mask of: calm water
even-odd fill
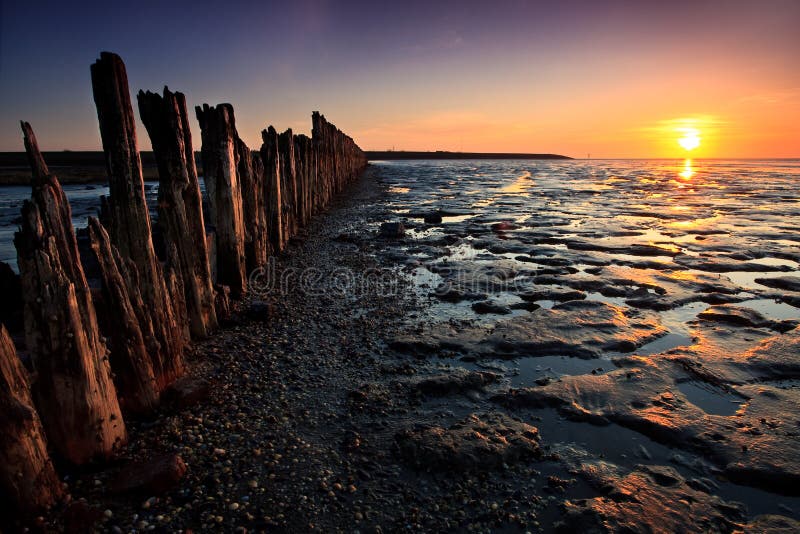
[[[13,244],[14,233],[18,230],[23,201],[30,198],[30,186],[0,186],[0,261],[7,262],[17,272],[16,251]],[[87,227],[88,216],[98,216],[100,206],[100,197],[108,194],[108,186],[99,184],[77,185],[64,185],[63,188],[69,200],[72,212],[72,222],[75,229]],[[147,201],[151,211],[151,216],[155,217],[155,213],[158,190],[158,182],[145,182],[145,189]]]
[[[690,344],[697,334],[698,316],[716,299],[755,313],[771,323],[800,319],[800,292],[775,288],[770,279],[792,277],[800,284],[800,160],[754,161],[747,160],[713,161],[640,160],[578,161],[425,161],[376,163],[392,194],[386,200],[395,217],[410,227],[404,240],[398,242],[396,259],[428,303],[417,319],[426,322],[456,321],[487,325],[526,313],[525,301],[550,309],[558,300],[546,294],[580,289],[584,298],[655,312],[668,334],[636,350],[637,354],[654,354]],[[515,386],[527,386],[543,375],[585,374],[598,364],[574,358],[538,355],[503,364]],[[437,288],[454,280],[453,272],[461,276],[462,285],[505,308],[506,314],[476,314],[469,298],[457,301],[435,298]],[[436,212],[442,215],[441,224],[425,224],[423,216]],[[720,400],[708,395],[708,410]],[[536,299],[528,298],[531,293],[546,293]]]
[[[773,297],[786,292],[765,286],[755,280],[797,275],[800,259],[800,160],[753,161],[743,160],[686,161],[682,160],[627,160],[583,161],[451,161],[379,162],[382,176],[389,184],[392,195],[389,201],[394,213],[412,226],[410,254],[422,264],[413,273],[420,285],[435,286],[442,278],[425,266],[439,262],[466,262],[476,265],[504,265],[513,270],[565,265],[577,271],[571,276],[592,278],[598,266],[651,292],[655,286],[666,290],[666,303],[677,304],[661,314],[676,335],[687,333],[683,323],[697,314],[698,306],[692,306],[692,291],[706,283],[744,300],[738,305],[747,306],[775,320],[800,318],[800,310]],[[444,304],[431,311],[433,315],[469,316],[472,309]],[[423,214],[437,211],[443,215],[442,225],[423,224]],[[492,295],[496,300],[510,304],[521,301],[513,291]],[[619,304],[624,300],[589,292],[587,296]],[[453,242],[442,257],[435,248],[445,239]]]

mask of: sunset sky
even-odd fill
[[[95,150],[101,147],[88,70],[102,49],[117,52],[125,60],[132,90],[169,88],[184,92],[190,105],[230,102],[235,108],[239,134],[253,148],[260,146],[260,130],[269,125],[309,133],[311,110],[319,110],[366,149],[554,152],[575,157],[787,157],[800,157],[800,0],[587,1],[409,1],[392,3],[379,1],[185,2],[40,2],[3,0],[0,4],[0,151],[23,150],[18,120],[31,121],[43,150]],[[677,141],[686,135],[700,145],[689,153]],[[141,150],[151,149],[141,123],[138,130]],[[199,131],[192,112],[195,149],[199,149]]]

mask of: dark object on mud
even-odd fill
[[[114,493],[135,493],[152,495],[164,493],[176,485],[185,475],[187,468],[182,458],[176,454],[169,453],[156,456],[146,460],[132,462],[122,468],[116,476],[110,483],[109,490]]]
[[[424,215],[424,222],[428,224],[441,224],[443,219],[442,216],[439,212],[431,212],[433,213],[428,213]]]
[[[189,376],[185,376],[177,380],[166,389],[162,396],[164,403],[169,404],[179,409],[187,408],[201,403],[209,398],[211,391],[211,386],[208,381]]]
[[[750,327],[759,327],[768,328],[782,333],[794,329],[797,325],[799,321],[791,320],[775,321],[767,318],[758,312],[749,308],[740,307],[729,305],[717,305],[709,308],[699,314],[698,318],[704,321],[725,323],[735,325]]]
[[[501,376],[495,373],[483,371],[468,371],[464,369],[454,369],[450,372],[444,373],[420,379],[413,382],[414,389],[422,394],[434,396],[443,396],[455,393],[464,393],[468,391],[482,390],[485,386],[498,382]]]
[[[381,224],[379,233],[381,237],[390,238],[402,238],[405,234],[405,227],[402,222],[387,222]]]
[[[755,282],[762,285],[773,288],[797,292],[800,292],[800,277],[796,276],[780,276],[782,277],[766,278],[756,278]]]
[[[48,456],[43,427],[33,405],[26,372],[21,363],[5,328],[0,323],[0,404],[3,408],[0,418],[0,490],[16,509],[21,511],[23,515],[30,515],[52,506],[62,495],[61,483]]]
[[[498,233],[517,229],[519,227],[511,223],[505,222],[500,222],[491,225],[492,231]]]
[[[511,313],[510,307],[490,300],[483,301],[479,301],[472,304],[472,310],[479,314],[493,314],[506,315]]]
[[[273,303],[257,300],[251,302],[245,313],[246,317],[251,320],[265,322],[270,320],[275,314]]]

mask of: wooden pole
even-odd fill
[[[168,291],[163,272],[153,246],[150,219],[145,199],[140,156],[137,144],[134,118],[125,67],[120,57],[104,51],[91,69],[94,96],[109,176],[110,196],[111,241],[117,248],[122,258],[132,261],[136,267],[143,301],[150,314],[153,335],[145,340],[153,363],[159,389],[163,389],[184,373],[183,351],[185,342],[184,325],[179,323],[179,317],[186,313],[174,309],[175,303]]]
[[[26,147],[33,170],[33,188],[31,200],[25,202],[22,209],[21,229],[15,236],[23,293],[26,339],[37,375],[34,391],[36,401],[49,441],[62,457],[76,464],[85,463],[96,456],[109,456],[128,439],[111,375],[105,346],[101,340],[91,294],[81,265],[72,224],[69,204],[57,179],[49,174],[29,124],[22,123]]]
[[[245,229],[241,185],[238,167],[237,135],[233,107],[229,104],[222,104],[212,107],[205,104],[201,107],[196,107],[197,118],[200,124],[202,140],[202,157],[206,190],[209,200],[216,237],[217,273],[217,282],[229,286],[233,297],[240,298],[246,292],[247,284],[245,252]]]
[[[208,256],[201,193],[195,163],[185,97],[181,92],[174,93],[165,87],[162,96],[156,93],[140,91],[137,97],[140,115],[150,137],[159,172],[159,214],[158,223],[163,230],[167,247],[175,246],[183,284],[183,291],[191,334],[195,338],[204,338],[218,327],[214,303],[215,295]]]

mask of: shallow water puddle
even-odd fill
[[[695,381],[678,382],[678,388],[686,397],[691,403],[700,408],[709,415],[714,415],[729,416],[734,414],[747,400],[738,395],[707,383]]]
[[[634,354],[641,355],[649,355],[662,353],[675,348],[692,344],[692,338],[683,334],[675,333],[668,333],[668,334],[642,346],[634,351]]]
[[[769,299],[754,299],[742,301],[736,305],[749,308],[760,313],[768,319],[780,321],[790,319],[800,319],[800,309],[785,303]]]

